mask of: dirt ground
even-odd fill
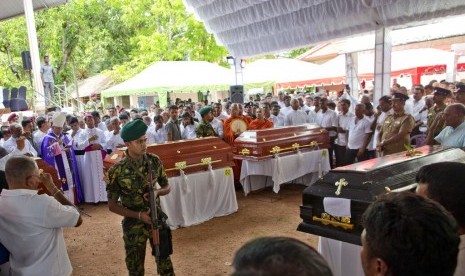
[[[296,238],[316,247],[317,243],[317,237],[312,235],[296,231],[297,226],[300,222],[299,209],[302,199],[302,192],[305,187],[298,185],[283,185],[278,195],[274,194],[269,189],[251,193],[246,198],[241,190],[236,191],[239,209],[236,213],[223,217],[214,218],[199,225],[173,230],[173,239],[174,253],[172,257],[176,275],[229,275],[232,271],[231,264],[235,251],[246,242],[254,238],[264,236],[287,236]],[[89,205],[82,206],[92,217],[84,217],[84,223],[79,228],[65,229],[65,238],[68,251],[73,267],[73,275],[127,275],[124,259],[124,252],[121,225],[121,217],[109,211],[106,204],[101,204],[97,206]],[[146,275],[155,275],[156,270],[154,260],[147,248],[145,267]]]

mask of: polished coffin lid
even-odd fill
[[[210,163],[213,169],[230,166],[234,165],[231,146],[218,137],[206,137],[189,140],[182,140],[151,145],[147,146],[147,152],[155,154],[162,160],[164,168],[168,177],[179,176],[181,168],[186,174],[207,170]],[[104,160],[104,168],[107,170],[123,158],[125,153],[123,148],[106,156]]]
[[[280,127],[258,130],[249,130],[242,133],[234,142],[233,151],[235,159],[241,159],[258,160],[271,158],[276,154],[289,154],[299,150],[303,151],[329,147],[329,135],[327,131],[316,124],[303,124],[305,125]]]
[[[298,227],[300,231],[350,243],[361,245],[360,235],[363,229],[361,222],[362,215],[370,203],[376,200],[378,196],[386,193],[407,190],[412,190],[416,187],[415,176],[421,167],[428,164],[445,161],[465,162],[465,152],[456,148],[446,148],[439,146],[425,146],[410,152],[409,156],[404,152],[370,160],[338,168],[332,170],[312,185],[303,191],[303,203],[300,209],[300,215],[303,220]],[[351,216],[338,216],[334,213],[329,214],[323,203],[325,199],[333,204],[340,205],[348,204],[349,209],[345,208],[345,212],[349,212]]]
[[[34,159],[39,169],[43,170],[44,173],[48,173],[51,175],[55,185],[59,188],[61,188],[62,184],[62,183],[55,168],[43,160],[43,159],[37,157],[35,158]],[[45,193],[51,195],[42,183],[38,185],[38,193],[41,194]]]

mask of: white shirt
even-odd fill
[[[292,107],[290,106],[286,107],[285,105],[284,107],[282,107],[280,111],[283,116],[285,116],[288,112],[293,111]]]
[[[374,143],[374,135],[372,135],[370,142],[367,147],[367,150],[375,150]],[[374,120],[374,114],[371,116],[366,116],[364,117],[370,121],[370,127]]]
[[[213,128],[215,132],[218,136],[219,138],[223,138],[224,137],[223,122],[221,120],[214,118],[210,123],[210,124]]]
[[[16,138],[15,139],[12,135],[4,144],[3,146],[8,153],[10,153],[17,149]],[[26,141],[25,139],[25,146],[23,150],[20,152],[24,152],[24,154],[29,153],[33,155],[35,157],[37,157],[37,152],[27,139]]]
[[[38,155],[39,156],[41,156],[41,148],[42,142],[47,134],[46,132],[42,132],[40,129],[33,133],[33,141],[37,149]]]
[[[124,145],[124,142],[122,138],[121,137],[121,131],[117,134],[115,136],[114,131],[111,131],[106,142],[106,149],[111,149],[109,150],[115,151],[119,145]]]
[[[277,127],[284,126],[284,117],[283,115],[279,113],[277,116],[271,115],[269,121],[270,119],[273,123],[274,127]]]
[[[311,110],[308,110],[307,118],[307,122],[310,123],[316,123],[316,113],[315,111],[310,109]]]
[[[347,114],[339,114],[337,120],[338,118],[338,125],[340,128],[344,130],[348,130],[349,126],[349,124],[353,119],[355,116],[353,113],[349,112],[345,113]],[[338,137],[336,143],[337,145],[342,146],[346,146],[347,144],[347,133],[338,133],[337,135]]]
[[[324,114],[322,109],[320,109],[316,115],[316,123],[322,127],[324,128],[329,127],[337,127],[337,114],[335,111],[328,108]],[[337,135],[336,131],[329,131],[329,137],[333,137]]]
[[[387,116],[392,115],[394,112],[392,108],[389,111],[385,112],[381,112],[377,119],[376,126],[374,133],[373,143],[373,147],[376,148],[378,143],[379,143],[379,138],[380,140],[379,134],[381,130],[385,120]]]
[[[218,116],[214,118],[221,121],[228,119],[230,117],[226,114],[228,113],[220,112],[222,113]]]
[[[74,207],[61,205],[56,199],[47,195],[38,195],[37,191],[24,189],[10,190],[4,189],[1,194],[0,199],[0,241],[10,252],[10,265],[12,275],[55,275],[59,276],[71,274],[72,270],[71,264],[68,256],[65,244],[62,227],[72,227],[76,225],[79,217],[79,213]]]
[[[350,120],[350,121],[348,125],[348,143],[347,145],[349,149],[358,149],[362,148],[365,141],[366,134],[368,134],[372,132],[371,127],[371,122],[365,115],[362,119],[358,119],[355,115]],[[367,148],[369,151],[368,147],[367,145]]]
[[[197,122],[194,122],[194,124],[190,124],[185,127],[183,126],[185,125],[181,124],[180,129],[181,134],[181,138],[184,140],[193,139],[197,138],[197,136],[195,132],[195,130],[198,124]]]
[[[416,122],[421,120],[421,116],[420,112],[423,108],[425,106],[425,102],[423,98],[418,101],[413,100],[415,99],[410,99],[406,101],[406,106],[409,105],[409,109],[411,106],[412,111],[411,115],[413,116]]]
[[[104,132],[108,130],[106,124],[104,122],[100,122],[98,125],[98,128]]]
[[[454,147],[458,147],[460,148],[465,147],[465,122],[461,124],[456,128],[455,129],[450,126],[446,126],[434,139],[442,145],[445,146]]]
[[[147,131],[147,144],[162,143],[167,141],[167,133],[165,128],[164,125],[159,129],[157,131],[156,128],[151,129]]]
[[[306,111],[298,110],[291,110],[285,115],[284,124],[286,126],[294,126],[301,125],[307,123],[307,114],[304,112]]]

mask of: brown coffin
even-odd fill
[[[251,130],[243,132],[239,137],[235,139],[233,149],[234,159],[259,160],[271,158],[276,154],[290,154],[298,150],[304,151],[325,148],[329,148],[329,135],[327,131],[316,124],[303,124],[305,125],[279,127],[260,130]]]
[[[208,164],[212,165],[213,169],[225,167],[234,165],[232,151],[230,145],[225,142],[221,139],[216,137],[206,137],[189,140],[183,140],[172,142],[168,142],[161,144],[155,144],[147,146],[147,152],[155,154],[160,157],[168,177],[179,176],[181,168],[186,174],[203,171],[208,170]],[[105,170],[107,170],[124,157],[124,148],[114,152],[106,157],[104,161]]]
[[[39,169],[43,170],[43,172],[48,173],[51,175],[54,182],[56,186],[60,189],[62,184],[62,183],[59,178],[58,174],[55,168],[40,158],[34,158],[37,164]],[[50,195],[50,194],[43,184],[40,184],[38,188],[39,194],[41,194],[45,193]]]

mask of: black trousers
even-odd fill
[[[353,164],[357,162],[365,161],[366,160],[375,158],[375,150],[370,150],[372,151],[365,150],[365,153],[363,157],[357,159],[358,149],[351,149],[347,148],[345,154],[345,159],[346,165]]]
[[[342,146],[335,144],[335,151],[336,163],[336,167],[338,167],[346,165],[345,159],[346,151],[346,146]]]

